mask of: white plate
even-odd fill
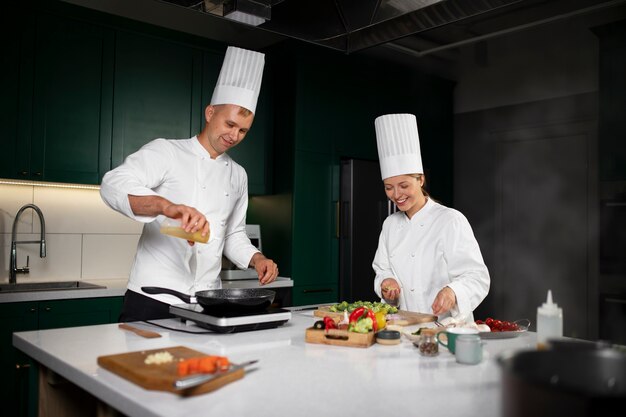
[[[526,332],[530,325],[530,320],[526,319],[521,319],[513,322],[519,325],[519,330],[515,331],[510,331],[488,332],[479,332],[480,337],[483,339],[500,339],[513,338],[518,336]]]

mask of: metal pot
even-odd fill
[[[265,309],[270,306],[276,295],[275,291],[266,289],[219,289],[199,291],[192,296],[173,290],[167,288],[157,287],[142,287],[142,291],[149,294],[168,294],[173,295],[185,302],[191,304],[196,302],[201,305],[206,313],[221,313],[234,312],[239,313],[260,311]]]
[[[569,417],[586,416],[609,415],[609,410],[622,409],[626,406],[626,354],[615,349],[599,346],[595,349],[589,345],[566,344],[562,348],[540,351],[508,352],[498,357],[498,362],[501,368],[503,380],[502,396],[503,416],[548,416],[565,415]]]

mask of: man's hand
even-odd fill
[[[449,311],[456,303],[456,296],[454,292],[451,288],[447,286],[440,290],[435,299],[431,307],[434,315],[441,315]]]
[[[202,236],[206,236],[209,232],[209,224],[204,215],[199,211],[193,207],[180,204],[175,204],[165,198],[158,196],[144,196],[128,195],[129,201],[133,213],[137,215],[152,216],[164,215],[167,217],[181,220],[181,226],[186,232],[191,233],[201,230]],[[193,246],[195,242],[189,241],[190,246]]]
[[[253,255],[251,260],[250,265],[254,267],[258,275],[260,284],[263,285],[273,282],[277,278],[278,274],[278,266],[273,260],[266,258],[262,253],[258,252]]]
[[[195,208],[189,206],[178,204],[170,204],[163,209],[163,215],[171,218],[180,219],[181,221],[181,226],[187,233],[194,233],[200,230],[203,237],[209,233],[209,224],[205,216]],[[189,245],[192,246],[196,243],[193,241],[188,241]]]

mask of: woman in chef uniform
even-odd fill
[[[241,142],[252,125],[261,83],[264,64],[264,54],[239,48],[228,47],[210,104],[205,108],[205,126],[198,135],[187,139],[157,139],[148,143],[135,153],[128,156],[122,165],[108,172],[103,178],[100,194],[107,205],[130,218],[145,223],[130,274],[120,321],[153,319],[169,317],[169,305],[182,302],[177,298],[166,294],[153,295],[142,292],[142,286],[158,286],[193,295],[197,291],[221,288],[220,274],[222,253],[242,270],[250,266],[256,269],[261,284],[266,284],[274,280],[279,272],[276,264],[261,253],[250,241],[245,232],[245,221],[248,202],[247,176],[245,170],[228,156],[227,151]],[[190,242],[160,233],[160,225],[167,218],[180,219],[187,232],[199,232],[205,236],[210,232],[210,238],[206,244]]]
[[[458,321],[473,321],[473,311],[487,295],[490,284],[490,277],[470,225],[465,216],[456,210],[441,205],[428,196],[424,189],[425,179],[423,171],[416,119],[413,114],[391,114],[377,117],[375,124],[378,151],[382,177],[387,197],[396,204],[399,211],[389,216],[384,222],[372,267],[376,274],[374,286],[375,292],[387,302],[399,302],[400,309],[438,315],[440,319],[451,316]]]

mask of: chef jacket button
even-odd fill
[[[229,196],[229,193],[225,191],[224,194],[225,196]]]
[[[205,190],[206,188],[206,186],[202,186],[202,189]]]
[[[415,253],[411,253],[411,257],[415,257]]]
[[[390,254],[390,257],[394,257],[394,254]]]
[[[413,292],[414,292],[414,288],[411,288],[410,291]]]
[[[228,160],[227,162],[226,160],[225,165],[228,166],[229,164]]]
[[[223,220],[220,222],[221,227],[222,226],[224,226],[226,222]]]

